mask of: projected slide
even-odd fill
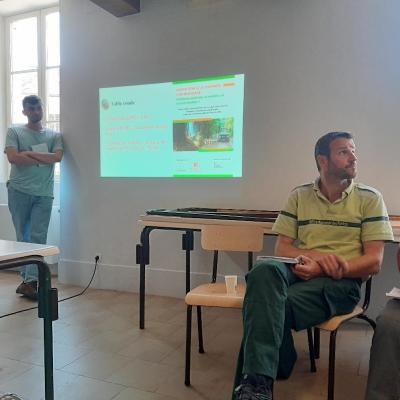
[[[244,75],[241,74],[153,84],[107,88],[100,88],[99,93],[100,121],[100,165],[101,177],[238,177],[242,177],[242,150]]]

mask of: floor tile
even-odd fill
[[[160,385],[179,372],[176,370],[168,366],[141,360],[134,360],[122,368],[117,370],[105,379],[106,381],[131,387],[146,391],[155,392],[160,386]]]
[[[84,295],[59,303],[59,320],[53,323],[55,399],[63,400],[230,400],[237,355],[242,335],[241,310],[212,309],[202,309],[205,354],[198,354],[196,311],[193,314],[191,388],[184,385],[185,334],[186,328],[186,307],[183,300],[157,296],[146,296],[146,329],[140,330],[138,326],[138,294],[106,290],[88,289]],[[43,342],[43,321],[37,318],[37,309],[0,319],[0,392],[14,392],[29,400],[44,400]],[[372,330],[366,322],[346,323],[340,330],[337,337],[335,400],[363,399],[367,379]],[[298,360],[289,380],[275,382],[275,400],[325,400],[327,395],[329,333],[321,331],[321,356],[317,363],[317,373],[310,373],[307,332],[293,332],[298,355]],[[0,315],[36,305],[15,294],[15,288],[20,280],[18,273],[0,271]],[[60,284],[54,279],[54,285],[59,287],[59,299],[81,292],[82,288]]]
[[[176,400],[176,397],[172,397],[159,394],[151,392],[146,392],[131,388],[127,388],[121,392],[114,398],[111,400]]]
[[[63,371],[80,375],[101,380],[103,380],[113,372],[122,368],[132,360],[126,357],[113,353],[94,351],[92,351],[84,355],[73,362],[62,368]]]
[[[0,382],[4,382],[16,378],[27,371],[33,367],[32,365],[9,359],[0,357]]]

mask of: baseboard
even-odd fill
[[[53,264],[48,264],[50,271],[52,276],[57,276],[58,274],[58,262]]]
[[[139,292],[139,266],[112,265],[108,264],[100,264],[95,277],[91,285],[92,288],[116,290],[120,291]],[[185,294],[185,271],[174,270],[170,269],[153,267],[146,267],[146,293],[171,297],[182,298]],[[62,259],[60,259],[58,269],[58,278],[61,283],[77,285],[83,287],[87,285],[91,277],[94,270],[94,263]],[[210,274],[206,273],[191,272],[191,281],[192,287],[203,283],[210,282]],[[218,279],[224,279],[221,275]]]
[[[58,274],[58,263],[50,264],[48,263],[49,268],[52,276],[57,276]],[[19,272],[21,267],[16,267],[12,268],[7,269],[11,271]]]

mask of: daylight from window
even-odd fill
[[[33,94],[39,95],[44,102],[45,110],[43,121],[44,126],[59,131],[60,127],[60,92],[59,88],[60,54],[59,15],[58,11],[44,11],[29,15],[11,19],[9,25],[9,121],[10,125],[26,123],[26,119],[22,113],[22,100],[25,96]],[[55,166],[55,176],[59,177],[59,164]]]
[[[59,38],[59,12],[47,13],[43,19],[38,16],[18,19],[10,23],[10,114],[11,124],[26,123],[25,118],[21,112],[22,107],[21,102],[24,96],[37,93],[44,101],[46,108],[44,123],[50,128],[59,130],[59,67],[60,63]],[[39,32],[43,32],[39,24],[44,24],[44,38],[41,38]]]

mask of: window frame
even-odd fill
[[[6,17],[4,22],[5,36],[5,68],[6,80],[5,84],[6,94],[6,127],[11,126],[12,120],[12,99],[11,86],[12,76],[15,74],[30,72],[37,72],[38,87],[38,91],[37,95],[43,100],[45,108],[42,121],[43,125],[46,126],[48,122],[60,122],[61,117],[56,121],[47,121],[47,95],[48,84],[46,80],[46,74],[48,70],[57,68],[60,74],[60,63],[57,67],[53,65],[49,67],[46,64],[46,19],[47,15],[60,11],[59,7],[55,6],[39,10]],[[10,27],[13,22],[32,17],[37,18],[37,58],[38,62],[37,69],[27,70],[15,72],[11,72],[11,44]],[[55,173],[55,180],[59,181],[59,172]],[[22,111],[22,103],[21,105],[21,113]]]

